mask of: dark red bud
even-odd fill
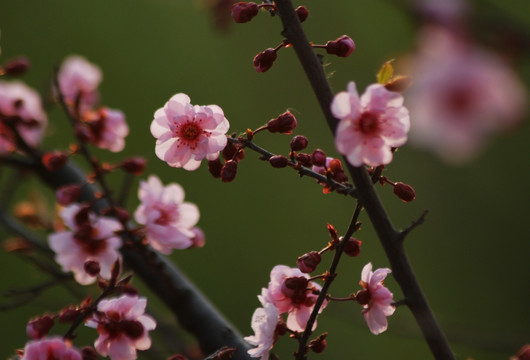
[[[30,65],[30,63],[28,59],[24,57],[18,57],[18,58],[8,61],[4,66],[4,71],[6,75],[15,76],[16,76],[20,75],[24,73],[29,69]]]
[[[70,204],[78,200],[81,194],[81,186],[77,185],[68,185],[61,187],[57,190],[56,195],[57,202],[61,205],[65,206]]]
[[[361,241],[353,237],[348,240],[344,246],[344,253],[345,253],[350,256],[355,257],[359,255],[360,253],[360,247],[362,243]]]
[[[65,307],[67,308],[62,309],[59,315],[58,320],[60,323],[66,323],[74,321],[75,318],[80,314],[81,310],[77,308],[72,306]]]
[[[167,358],[167,360],[188,360],[188,358],[180,354],[175,354]]]
[[[530,360],[530,344],[525,344],[518,352],[515,356],[510,358],[512,360]]]
[[[131,285],[127,284],[127,285],[120,286],[120,290],[121,290],[123,294],[132,295],[130,296],[135,296],[139,294],[139,292],[136,288]]]
[[[254,67],[257,72],[264,72],[270,69],[272,66],[277,57],[277,54],[275,49],[269,48],[259,53],[254,57],[253,62]]]
[[[336,55],[340,57],[346,57],[350,55],[355,49],[355,44],[353,40],[349,37],[344,35],[333,41],[328,41],[326,44],[326,50],[328,54]]]
[[[365,289],[357,292],[355,299],[360,305],[365,305],[369,304],[371,297],[369,290]]]
[[[234,180],[236,176],[237,172],[237,169],[238,165],[236,161],[231,160],[227,162],[226,162],[224,166],[222,167],[221,172],[221,180],[224,182],[230,182]]]
[[[327,157],[325,152],[324,151],[320,149],[315,149],[317,150],[314,150],[311,156],[313,165],[318,166],[325,166],[326,164]]]
[[[84,269],[87,274],[93,277],[99,275],[101,269],[99,263],[99,262],[93,260],[89,260],[84,263]]]
[[[238,2],[233,5],[231,15],[236,23],[245,23],[251,21],[258,13],[259,9],[258,5],[252,2],[248,3],[242,2]]]
[[[329,224],[327,224],[327,228],[330,235],[334,242],[338,242],[339,241],[339,237],[337,232],[333,225]]]
[[[54,172],[60,170],[66,163],[68,159],[68,157],[65,153],[57,151],[52,151],[54,152],[49,152],[44,154],[42,157],[42,162],[45,167],[50,171]]]
[[[84,346],[81,350],[82,360],[97,360],[98,358],[98,356],[95,349],[89,346]]]
[[[297,119],[293,116],[291,112],[288,111],[271,120],[267,124],[267,130],[273,133],[277,133],[291,134],[294,129],[295,129],[297,125]]]
[[[305,254],[299,257],[297,261],[297,265],[301,272],[305,273],[309,273],[313,272],[321,261],[321,256],[322,255],[315,251],[311,251],[311,252]]]
[[[329,167],[331,171],[335,173],[342,172],[344,171],[340,160],[336,159],[332,159],[329,164]]]
[[[285,156],[281,155],[276,155],[269,158],[269,162],[273,168],[283,168],[287,166],[289,161]]]
[[[296,151],[300,151],[304,149],[308,146],[308,140],[305,136],[301,135],[296,135],[298,136],[293,137],[290,144],[291,150]]]
[[[144,171],[146,167],[147,163],[146,159],[142,157],[130,157],[132,158],[125,159],[120,165],[122,169],[126,172],[137,176],[141,175]]]
[[[88,226],[88,227],[87,231],[91,232],[91,228],[89,215],[90,211],[90,206],[88,205],[83,205],[75,215],[74,220],[76,224],[79,228],[83,227]]]
[[[318,354],[323,352],[326,348],[327,344],[326,338],[328,333],[324,333],[317,338],[310,341],[309,346],[309,347],[313,352],[318,353]]]
[[[300,6],[295,9],[295,10],[297,14],[300,21],[300,22],[304,22],[307,18],[309,16],[309,12],[307,8],[304,6]]]
[[[242,160],[245,156],[244,150],[239,148],[240,147],[230,142],[228,142],[224,149],[223,149],[221,153],[225,161],[234,160],[238,161]]]
[[[311,167],[312,165],[312,159],[310,154],[302,153],[298,153],[296,156],[297,161],[303,166],[307,167]]]
[[[221,176],[221,170],[223,166],[219,158],[217,159],[208,161],[208,169],[214,178],[220,178]]]
[[[394,194],[404,202],[410,202],[414,200],[415,198],[415,192],[413,188],[409,185],[404,183],[398,182],[394,184],[393,190]]]
[[[28,322],[26,329],[27,336],[33,339],[39,339],[47,335],[50,330],[54,325],[54,317],[48,315],[44,315]]]

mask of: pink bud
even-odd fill
[[[340,57],[348,57],[355,49],[355,44],[353,40],[349,37],[344,35],[333,41],[328,41],[326,44],[326,50],[328,54],[336,55]]]
[[[277,53],[275,49],[269,48],[259,53],[254,57],[253,62],[254,67],[257,72],[264,72],[270,69],[272,66],[277,57]]]
[[[300,270],[304,273],[309,273],[313,272],[321,261],[321,254],[315,251],[311,251],[311,252],[305,254],[299,257],[297,261],[297,265]]]
[[[242,2],[238,2],[233,5],[231,15],[236,23],[245,23],[250,21],[258,14],[259,8],[257,4],[252,2],[248,3]]]
[[[200,228],[196,227],[195,227],[190,230],[194,233],[194,238],[191,238],[192,243],[191,247],[196,248],[200,248],[204,246],[205,244],[205,236],[203,232]]]

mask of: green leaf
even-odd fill
[[[378,70],[377,77],[377,81],[379,84],[383,84],[383,85],[390,81],[393,75],[394,71],[392,64],[390,64],[394,61],[393,59],[384,63],[379,71]]]

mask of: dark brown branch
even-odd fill
[[[394,228],[374,188],[373,184],[364,167],[353,167],[345,160],[355,185],[359,193],[359,198],[367,213],[389,260],[395,277],[403,292],[408,306],[412,312],[433,354],[436,359],[451,359],[455,358],[446,339],[433,314],[421,289],[406,255],[403,245],[404,235]],[[282,33],[293,46],[304,69],[322,109],[329,127],[334,135],[338,121],[331,114],[330,106],[333,96],[321,64],[312,49],[306,37],[290,0],[277,0],[276,5],[284,27]]]

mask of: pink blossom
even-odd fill
[[[257,308],[252,315],[251,326],[255,334],[251,336],[245,337],[245,340],[252,345],[257,346],[258,347],[248,350],[249,355],[256,358],[259,357],[264,360],[269,359],[269,351],[273,347],[277,337],[276,330],[279,319],[279,310],[271,303],[266,301],[262,295],[257,296],[264,307]]]
[[[102,80],[102,72],[97,66],[89,62],[83,57],[76,55],[72,55],[65,59],[62,64],[58,73],[58,81],[61,92],[66,102],[74,105],[79,95],[81,97],[80,104],[83,109],[89,108],[98,102],[99,98],[98,87]]]
[[[92,318],[86,322],[86,326],[98,329],[99,336],[94,345],[99,354],[105,357],[108,356],[113,360],[132,360],[137,358],[136,350],[148,350],[151,346],[151,340],[147,332],[156,328],[156,322],[150,315],[144,315],[147,301],[146,298],[127,295],[120,296],[122,297],[103,300],[98,304],[97,311]]]
[[[103,107],[96,111],[86,111],[82,117],[83,121],[88,127],[91,135],[90,140],[95,146],[115,152],[120,152],[125,146],[124,138],[129,134],[129,128],[125,119],[125,115],[120,111]]]
[[[318,284],[307,280],[310,276],[303,273],[297,268],[290,268],[284,265],[276,265],[271,272],[271,280],[268,285],[268,289],[264,289],[263,296],[265,300],[272,303],[278,310],[281,314],[288,313],[287,322],[287,327],[294,331],[304,331],[313,308],[318,296],[312,293],[309,289],[314,288],[319,291],[322,287]],[[320,311],[328,304],[325,301]],[[316,322],[314,323],[313,330],[316,326]]]
[[[152,175],[148,178],[147,182],[143,181],[140,184],[138,195],[141,202],[134,215],[137,222],[144,225],[146,230],[146,238],[154,249],[164,254],[170,254],[173,249],[182,249],[187,248],[193,245],[193,239],[201,235],[193,229],[199,218],[199,211],[196,205],[188,202],[184,202],[184,191],[181,186],[175,183],[171,183],[164,187],[157,176]]]
[[[338,151],[345,156],[350,163],[355,166],[367,165],[374,166],[389,164],[392,160],[392,147],[398,147],[405,144],[410,125],[408,111],[403,105],[403,98],[400,94],[388,91],[385,87],[379,84],[373,84],[368,87],[363,95],[359,96],[354,82],[349,82],[348,91],[338,93],[334,98],[331,105],[331,110],[334,116],[340,120],[336,132],[335,144]]]
[[[73,204],[63,209],[60,215],[66,226],[72,230],[56,232],[49,235],[48,240],[50,246],[56,253],[55,259],[61,266],[64,272],[72,271],[77,282],[84,285],[93,283],[95,278],[86,273],[84,269],[84,265],[87,261],[92,260],[98,262],[101,270],[100,273],[103,278],[110,278],[111,272],[111,268],[114,262],[121,257],[118,251],[122,244],[121,239],[116,233],[122,229],[122,225],[114,219],[103,217],[97,217],[86,209],[77,204]]]
[[[365,290],[361,291],[362,295],[358,294],[358,302],[361,296],[363,299],[363,314],[371,332],[376,335],[383,332],[387,329],[388,325],[386,317],[392,315],[396,309],[393,303],[393,294],[384,286],[383,281],[392,270],[385,268],[378,269],[372,273],[372,264],[369,263],[363,267],[360,284]]]
[[[45,338],[41,340],[33,341],[26,343],[22,360],[82,360],[82,356],[79,350],[72,346],[70,342],[59,337],[52,337],[48,338]]]
[[[447,162],[456,164],[468,161],[476,157],[491,136],[496,133],[513,129],[522,118],[527,95],[520,81],[512,71],[495,55],[465,42],[454,34],[442,28],[433,26],[424,29],[420,40],[418,53],[410,65],[414,82],[409,92],[408,103],[414,120],[411,132],[411,142],[417,146],[432,150]]]
[[[19,81],[8,82],[0,81],[0,154],[5,154],[14,151],[16,147],[15,141],[15,137],[4,121],[12,121],[24,141],[29,145],[35,147],[40,144],[47,124],[47,117],[42,107],[41,99],[38,93],[23,83]]]
[[[229,127],[229,122],[224,116],[223,110],[218,105],[199,106],[190,104],[190,99],[186,94],[180,93],[175,95],[161,108],[156,111],[150,128],[153,136],[157,138],[155,152],[158,157],[172,167],[183,168],[190,171],[198,168],[203,158],[211,161],[218,158],[220,150],[224,149],[227,143],[226,133]]]

